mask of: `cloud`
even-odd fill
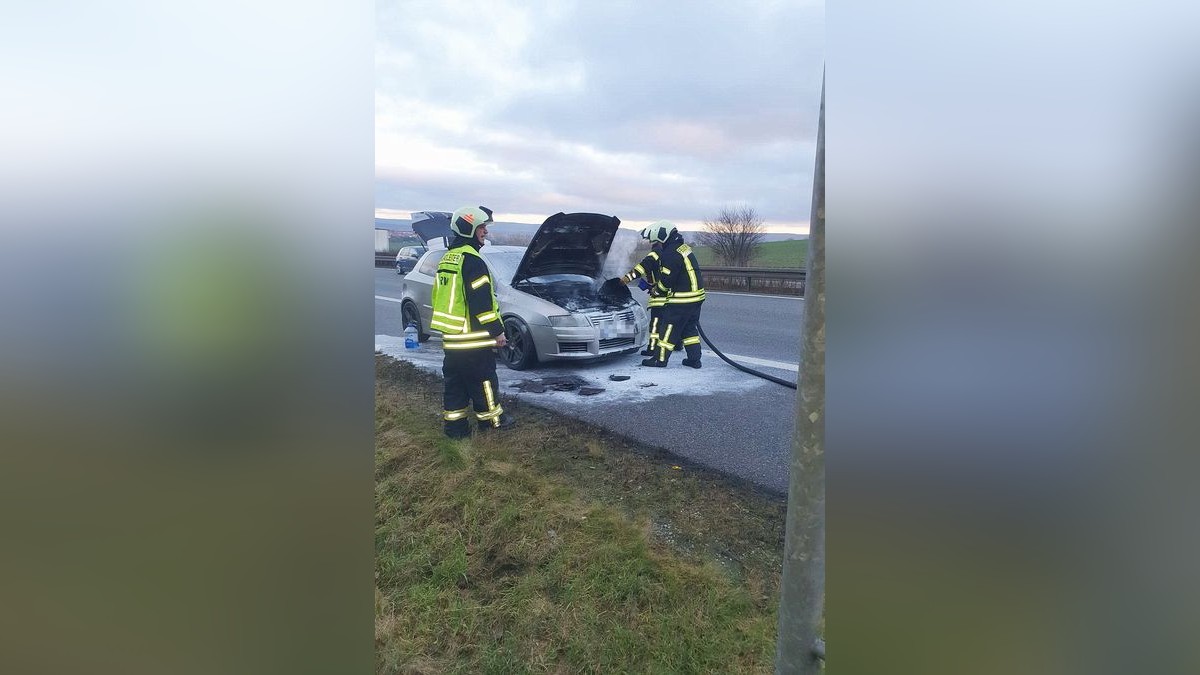
[[[505,205],[504,210],[527,213],[585,210],[612,213],[626,220],[704,220],[728,202],[753,204],[769,221],[799,223],[797,204],[809,204],[822,61],[823,7],[811,2],[702,3],[685,11],[637,3],[552,3],[539,9],[528,3],[482,1],[429,4],[414,12],[412,3],[381,6],[377,12],[376,185],[377,207],[401,209],[443,209],[464,199]]]

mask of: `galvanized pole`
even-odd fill
[[[825,356],[825,215],[824,146],[825,88],[823,80],[815,161],[802,338],[802,357],[797,394],[797,406],[793,439],[775,671],[778,675],[818,673],[824,658],[824,643],[819,632],[823,611],[824,589],[824,557],[825,475],[824,452],[825,392],[824,360]]]

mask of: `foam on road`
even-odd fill
[[[673,355],[667,368],[640,367],[641,355],[621,355],[589,361],[549,362],[524,371],[514,371],[498,363],[497,373],[502,393],[533,404],[565,406],[643,403],[663,396],[676,395],[700,396],[716,393],[743,393],[765,386],[778,387],[779,385],[736,370],[709,352],[705,354],[703,369],[693,369],[681,365],[682,353]],[[403,337],[375,335],[376,351],[411,363],[424,370],[441,374],[443,354],[439,341],[429,340],[418,350],[406,350]],[[543,393],[522,392],[514,386],[523,381],[570,374],[581,377],[591,386],[605,389],[600,393],[584,397],[576,391],[560,391],[548,390]],[[622,381],[608,380],[609,375],[627,375],[630,379]]]

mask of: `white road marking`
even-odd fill
[[[705,294],[712,295],[732,295],[746,297],[769,298],[794,300],[803,301],[804,297],[780,295],[755,294],[707,290]]]
[[[774,368],[796,372],[798,373],[799,369],[799,364],[790,363],[733,354],[722,352],[729,358],[734,361],[746,365],[755,365]],[[719,359],[714,353],[706,357],[706,361],[714,357]]]
[[[395,298],[384,296],[375,295],[374,298],[377,300],[387,301],[390,302],[401,303],[402,299]]]

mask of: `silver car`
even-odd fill
[[[612,216],[581,213],[569,214],[559,213],[546,220],[526,247],[486,245],[479,251],[496,283],[497,297],[508,345],[500,350],[501,360],[514,370],[524,370],[543,360],[584,359],[638,351],[647,343],[649,316],[624,285],[603,282],[604,265],[620,221]],[[433,248],[421,257],[415,268],[404,277],[401,290],[403,324],[418,323],[420,341],[426,341],[432,312],[431,291],[438,264],[446,251],[449,220],[435,217],[419,226],[414,218],[414,230]]]

